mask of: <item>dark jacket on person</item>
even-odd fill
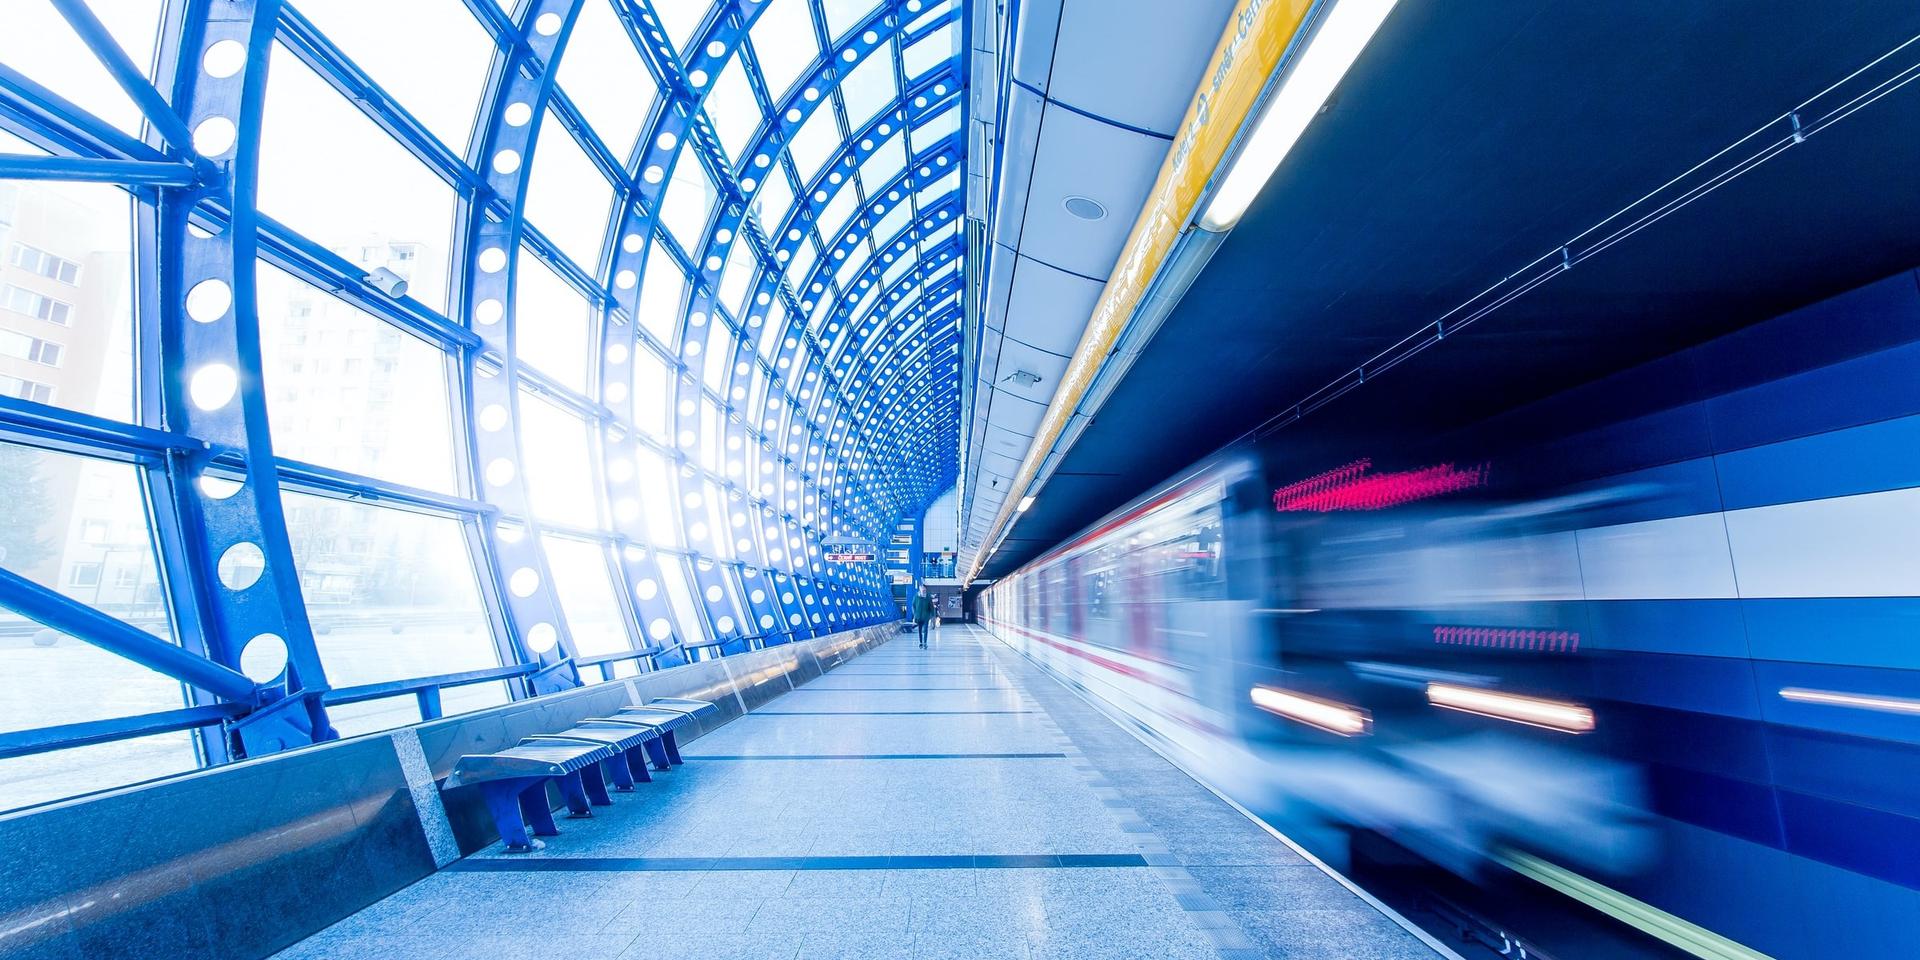
[[[915,623],[924,623],[933,619],[935,612],[932,600],[927,595],[920,595],[915,598],[912,609],[912,616]]]

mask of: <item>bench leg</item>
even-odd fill
[[[671,760],[665,749],[663,738],[646,741],[644,745],[649,756],[652,760],[654,769],[662,771],[671,770]]]
[[[587,818],[593,816],[584,787],[581,771],[575,771],[556,778],[571,818]]]
[[[606,761],[591,765],[580,771],[586,795],[593,806],[610,806],[613,802],[607,790],[604,766],[618,759],[610,758]]]
[[[665,730],[662,739],[670,764],[675,766],[682,765],[684,762],[678,750],[676,734],[671,730]]]
[[[652,782],[652,777],[648,770],[648,761],[646,747],[647,742],[643,740],[642,744],[627,751],[624,758],[633,780],[644,783]]]
[[[634,789],[635,780],[630,768],[626,753],[617,753],[604,762],[609,776],[617,790],[624,792],[628,792]]]
[[[521,812],[532,826],[532,831],[535,836],[557,836],[559,832],[553,817],[546,790],[546,780],[540,779],[526,787],[519,795],[519,805]]]
[[[496,824],[497,829],[509,852],[523,852],[532,850],[532,841],[528,835],[517,798],[522,788],[518,781],[506,781],[481,784],[481,789],[484,800]]]

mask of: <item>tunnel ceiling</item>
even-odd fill
[[[0,531],[0,564],[30,626],[79,636],[171,677],[197,676],[185,730],[229,722],[256,683],[318,701],[327,687],[728,640],[754,644],[896,617],[881,565],[827,561],[835,542],[878,543],[952,483],[958,468],[959,322],[963,312],[967,9],[962,0],[345,0],[260,4],[178,0],[33,0],[8,6],[0,58],[0,489],[29,499],[49,519]],[[418,602],[459,610],[467,640],[403,666],[328,648],[331,616],[405,582]],[[51,723],[112,719],[112,708],[64,707],[53,690],[38,719]],[[156,639],[218,666],[212,674],[147,646]],[[218,760],[226,748],[214,737],[195,748]]]
[[[1874,4],[1844,9],[1785,1],[1693,4],[1679,17],[1670,3],[1548,3],[1517,17],[1506,5],[1400,4],[1261,194],[981,573],[999,577],[1212,451],[1304,401],[1340,397],[1272,436],[1305,477],[1340,462],[1326,456],[1390,456],[1395,447],[1920,264],[1920,241],[1908,226],[1920,215],[1920,193],[1911,189],[1910,146],[1920,140],[1920,84],[1911,84],[1920,7]],[[1501,301],[1473,325],[1399,364],[1389,350],[1444,317],[1455,322]],[[1796,143],[1790,111],[1808,125],[1837,121]],[[1355,388],[1361,366],[1392,368]]]

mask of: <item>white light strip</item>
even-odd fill
[[[1230,229],[1247,209],[1395,6],[1395,0],[1339,0],[1324,18],[1266,106],[1211,199],[1200,224],[1213,232]]]
[[[1023,513],[1030,509],[1035,501],[1035,497],[1030,495],[1023,498],[1018,505],[1017,512]]]
[[[1779,690],[1779,696],[1789,701],[1845,707],[1883,712],[1920,715],[1920,700],[1889,696],[1858,694],[1792,687]]]
[[[1595,729],[1595,718],[1592,710],[1580,704],[1492,691],[1443,683],[1428,683],[1427,690],[1428,701],[1435,706],[1568,733],[1586,733]]]
[[[1263,686],[1254,686],[1249,693],[1254,705],[1273,713],[1330,732],[1350,737],[1370,732],[1371,716],[1365,711],[1348,705]]]

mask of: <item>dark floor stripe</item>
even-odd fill
[[[708,761],[812,760],[942,760],[965,759],[1062,759],[1066,757],[1066,753],[960,753],[938,754],[778,754],[756,755],[708,755],[688,753],[687,758]]]
[[[745,714],[750,717],[781,716],[920,716],[943,715],[985,715],[1030,714],[1040,712],[1031,710],[963,710],[941,711],[783,711],[759,710]]]
[[[1012,691],[1017,689],[1011,686],[987,687],[919,687],[909,686],[887,687],[845,687],[816,684],[809,684],[792,691],[796,693],[811,692],[829,693],[845,691],[856,692],[939,691],[973,691],[977,692]]]
[[[950,855],[811,857],[642,858],[467,858],[448,865],[447,870],[470,872],[628,872],[794,870],[903,870],[1146,867],[1149,863],[1138,854],[1045,854],[1037,855]]]

